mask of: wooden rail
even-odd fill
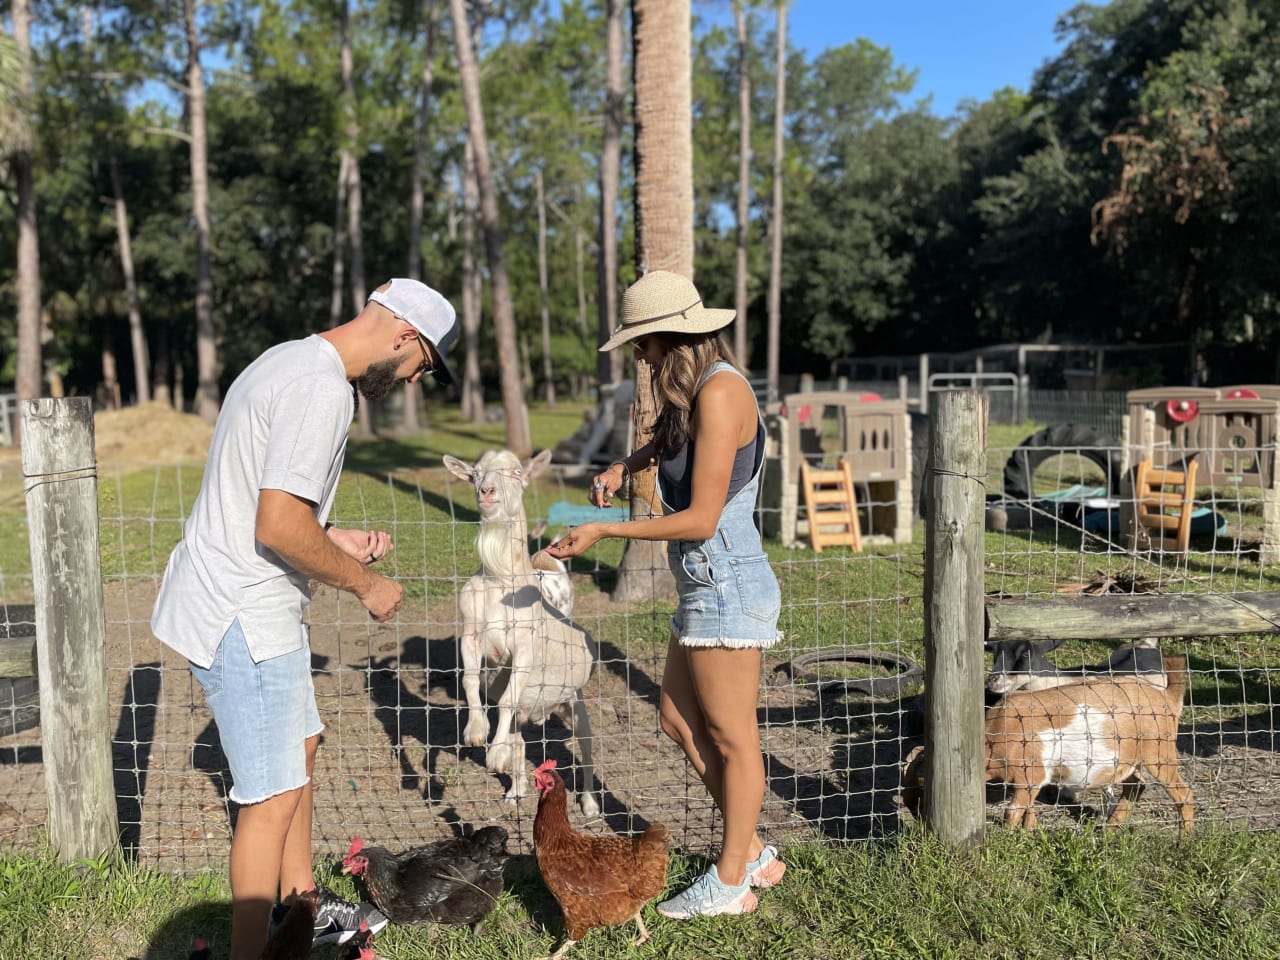
[[[1272,634],[1280,632],[1280,591],[1224,594],[1116,595],[1020,600],[987,600],[986,605],[986,639],[993,641],[1017,639],[1124,639],[1149,636],[1201,637],[1252,634]]]
[[[36,643],[33,637],[10,639],[0,639],[0,679],[20,678],[37,675],[36,654]]]

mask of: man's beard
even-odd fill
[[[401,380],[396,374],[401,364],[400,359],[389,359],[370,364],[363,375],[354,381],[356,388],[369,402],[377,402],[385,398]]]

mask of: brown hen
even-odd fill
[[[536,859],[543,880],[561,906],[567,939],[547,960],[559,960],[590,928],[618,925],[634,918],[638,928],[637,947],[650,937],[640,914],[645,903],[657,896],[665,888],[670,834],[663,824],[653,824],[639,836],[591,835],[574,831],[568,821],[566,788],[551,759],[533,771],[540,798],[533,831]]]
[[[305,960],[311,956],[315,923],[318,909],[318,895],[316,890],[312,889],[298,894],[279,925],[269,939],[259,960]]]

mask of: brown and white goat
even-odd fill
[[[513,777],[507,800],[517,801],[527,794],[529,778],[522,769],[525,751],[519,725],[527,719],[541,724],[551,713],[561,717],[579,746],[585,788],[578,798],[582,811],[591,817],[600,809],[595,795],[591,729],[581,692],[595,666],[594,641],[584,628],[569,618],[573,591],[566,568],[554,558],[541,554],[549,564],[541,571],[529,555],[523,494],[528,484],[550,464],[550,450],[524,462],[511,452],[490,450],[473,465],[451,456],[444,457],[445,466],[456,476],[474,485],[480,516],[476,545],[482,568],[462,586],[458,597],[461,631],[462,684],[469,711],[463,737],[466,745],[483,746],[490,735],[488,718],[480,693],[482,684],[488,701],[498,705],[497,723],[486,752],[486,769]]]
[[[1120,797],[1105,821],[1110,829],[1124,823],[1141,788],[1140,772],[1161,783],[1179,809],[1181,834],[1190,833],[1194,818],[1192,793],[1178,772],[1176,735],[1187,683],[1186,658],[1165,657],[1163,662],[1168,682],[1164,689],[1137,678],[1093,679],[1038,691],[1013,691],[987,710],[984,728],[985,779],[1001,781],[1012,788],[1005,817],[1006,826],[1033,829],[1037,823],[1033,805],[1040,788],[1050,785],[1078,789],[1120,785]],[[908,756],[901,793],[903,804],[918,817],[924,802],[924,752],[918,747]]]

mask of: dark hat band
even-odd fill
[[[702,299],[698,299],[687,307],[673,312],[641,320],[632,321],[623,323],[622,330],[625,330],[658,322],[677,316],[686,316],[687,312],[702,303]]]

